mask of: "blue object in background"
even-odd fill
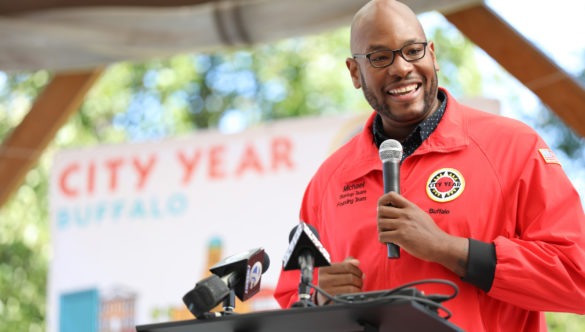
[[[99,307],[100,303],[98,290],[96,289],[87,290],[67,293],[60,295],[59,326],[59,332],[98,332]]]

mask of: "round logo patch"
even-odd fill
[[[445,168],[437,171],[432,174],[427,181],[426,190],[428,197],[437,202],[446,202],[451,201],[460,196],[464,190],[465,184],[465,180],[459,171],[451,168]]]
[[[252,289],[258,285],[261,279],[262,272],[263,266],[262,268],[262,263],[258,261],[254,263],[249,272],[249,282],[248,289]]]

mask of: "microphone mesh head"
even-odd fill
[[[395,162],[400,162],[402,158],[403,149],[401,144],[397,140],[391,139],[386,139],[380,146],[379,151],[380,159],[384,162],[390,161]]]
[[[270,260],[268,255],[264,252],[262,264],[262,274],[266,272],[270,264]]]
[[[183,302],[194,316],[198,318],[202,318],[206,312],[210,311],[229,295],[230,291],[226,283],[223,282],[221,278],[216,275],[212,275],[198,282],[193,289],[183,296]]]

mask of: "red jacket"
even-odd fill
[[[402,251],[400,259],[388,260],[386,246],[378,241],[376,214],[377,199],[383,194],[382,170],[377,148],[373,142],[371,127],[375,113],[369,119],[363,131],[327,159],[314,176],[306,190],[300,214],[300,219],[315,226],[325,247],[331,255],[332,262],[338,262],[349,256],[357,258],[365,275],[363,291],[390,289],[416,280],[436,278],[450,280],[458,285],[459,293],[456,298],[443,303],[454,314],[449,321],[468,331],[545,331],[547,326],[542,311],[556,311],[585,313],[585,217],[579,196],[543,140],[529,127],[518,121],[475,110],[459,104],[445,91],[448,97],[446,111],[436,129],[415,152],[403,161],[400,171],[400,189],[402,194],[432,216],[437,225],[450,234],[495,244],[497,261],[492,287],[487,293],[464,281],[441,265],[420,260]],[[299,278],[298,271],[281,272],[275,295],[281,306],[287,307],[296,301]],[[439,285],[416,286],[426,293],[449,293],[449,288]]]

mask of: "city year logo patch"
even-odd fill
[[[428,197],[437,202],[446,202],[451,201],[460,196],[464,190],[465,184],[465,180],[459,171],[451,168],[443,168],[433,173],[429,178],[426,185],[426,190]]]

